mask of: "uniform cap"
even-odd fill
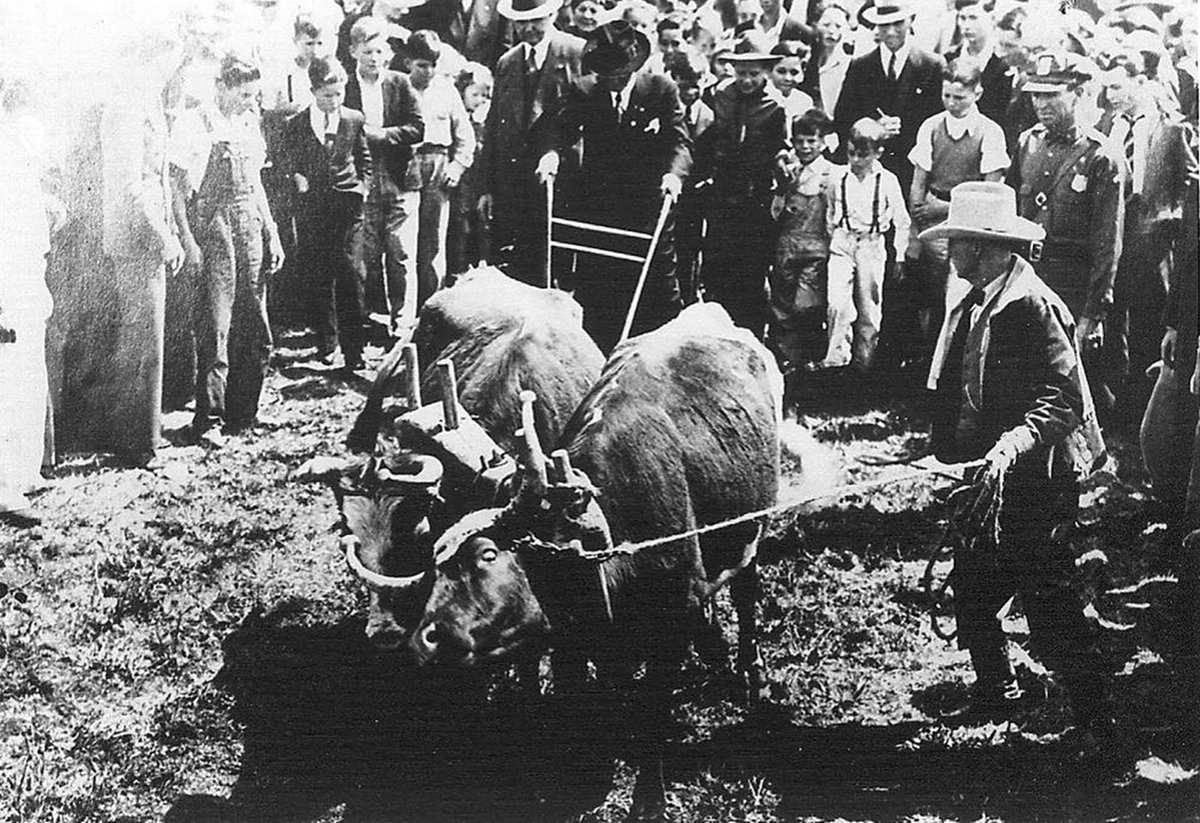
[[[1098,71],[1094,63],[1082,56],[1067,52],[1045,53],[1038,56],[1034,71],[1028,78],[1024,86],[1025,92],[1056,92],[1063,88],[1076,86],[1095,77]]]

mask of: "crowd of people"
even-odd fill
[[[1200,431],[1197,427],[1197,23],[1195,6],[1166,0],[1102,0],[1063,7],[1041,0],[816,0],[787,7],[779,0],[465,0],[215,0],[141,13],[109,55],[121,78],[112,92],[78,104],[57,157],[37,123],[52,114],[35,78],[0,64],[3,244],[0,269],[0,513],[12,523],[37,522],[26,494],[58,452],[85,449],[145,467],[160,446],[163,410],[192,408],[191,438],[210,447],[254,425],[277,330],[306,329],[316,337],[314,358],[330,368],[361,369],[366,345],[406,337],[424,300],[482,260],[523,281],[571,290],[594,339],[606,353],[628,334],[656,328],[696,298],[722,303],[734,320],[768,342],[793,386],[822,373],[851,386],[873,382],[877,373],[918,375],[933,393],[934,445],[950,460],[984,459],[993,494],[1008,473],[1011,502],[1002,512],[1006,568],[962,554],[960,640],[973,654],[983,707],[1001,708],[1014,692],[994,608],[1014,591],[1023,592],[1035,636],[1062,658],[1077,711],[1098,705],[1089,632],[1061,571],[1068,564],[1057,526],[1074,518],[1080,476],[1104,453],[1101,431],[1140,431],[1146,468],[1173,529],[1200,527]]]

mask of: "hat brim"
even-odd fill
[[[882,14],[877,12],[876,7],[872,6],[863,10],[860,16],[860,20],[870,27],[908,20],[915,18],[915,12],[908,10],[899,10]]]
[[[739,54],[732,52],[722,54],[722,59],[737,63],[775,63],[783,59],[783,55],[759,54]]]
[[[945,223],[938,224],[923,231],[917,237],[921,241],[941,239],[965,238],[1011,242],[1031,242],[1044,240],[1046,234],[1044,228],[1028,219],[1017,217],[1010,231],[1003,232],[976,227]]]
[[[561,7],[563,0],[549,0],[544,4],[528,10],[518,10],[513,7],[513,0],[500,0],[496,10],[502,17],[514,21],[525,21],[546,18],[555,15]]]
[[[1055,93],[1070,87],[1070,83],[1058,83],[1042,82],[1027,80],[1022,89],[1023,92],[1032,93]]]
[[[636,72],[644,65],[650,56],[651,45],[648,37],[640,31],[633,30],[636,43],[636,54],[632,59],[628,59],[628,55],[622,49],[621,54],[623,62],[615,67],[609,66],[596,67],[591,65],[597,61],[604,61],[608,56],[605,52],[607,47],[590,40],[585,46],[581,59],[581,70],[585,73],[594,73],[607,76]]]

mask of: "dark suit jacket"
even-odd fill
[[[880,112],[901,118],[900,134],[886,143],[882,164],[898,176],[905,193],[912,178],[912,169],[907,157],[915,143],[917,131],[924,120],[944,109],[941,100],[942,72],[945,64],[940,56],[912,48],[896,82],[888,82],[882,65],[880,50],[878,46],[869,53],[851,61],[833,118],[842,142],[838,155],[844,159],[846,140],[854,123],[863,117],[877,119]]]
[[[392,70],[382,72],[384,140],[369,140],[374,173],[387,173],[398,186],[403,186],[407,165],[412,156],[412,146],[423,139],[424,127],[418,99],[406,75]],[[346,88],[345,106],[356,111],[362,111],[360,84],[356,73],[352,73]]]
[[[662,74],[642,73],[635,76],[627,108],[618,120],[608,91],[599,88],[592,77],[585,77],[572,86],[556,114],[544,118],[536,136],[539,155],[550,149],[566,151],[582,138],[582,160],[578,172],[570,178],[576,196],[570,199],[581,211],[596,215],[603,214],[618,225],[637,225],[653,219],[659,209],[659,190],[663,174],[672,173],[686,180],[691,168],[691,142],[677,87],[671,79]]]
[[[981,78],[982,94],[978,104],[980,112],[997,123],[1002,124],[1011,99],[1013,83],[1005,64],[997,55],[992,54],[983,69]],[[945,55],[945,59],[948,64],[957,59],[961,53],[961,47],[952,50]]]
[[[363,116],[358,112],[343,106],[340,111],[340,118],[332,152],[327,153],[323,144],[317,137],[310,124],[310,106],[288,119],[283,131],[278,161],[282,174],[289,178],[294,174],[301,174],[309,180],[309,201],[324,199],[334,193],[354,194],[364,198],[368,192],[371,163],[370,151],[365,137]]]
[[[518,44],[505,53],[496,67],[493,95],[485,128],[483,147],[478,160],[481,178],[486,192],[503,195],[514,186],[527,187],[534,184],[533,173],[537,157],[529,143],[530,131],[544,113],[558,110],[568,90],[580,75],[580,61],[584,42],[581,38],[553,29],[547,35],[550,39],[549,48],[532,93],[532,98],[527,100],[524,53],[524,45]]]

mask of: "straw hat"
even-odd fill
[[[731,52],[725,54],[724,59],[737,63],[775,63],[783,58],[779,55],[771,55],[772,42],[762,31],[750,30],[742,34],[735,43]]]
[[[869,3],[859,12],[859,20],[870,27],[908,20],[913,18],[916,14],[915,9],[903,0],[886,0],[881,3]]]
[[[1030,242],[1043,240],[1046,233],[1044,228],[1033,222],[1017,215],[1015,191],[1002,182],[965,182],[952,188],[948,219],[920,233],[918,238],[922,241],[943,238],[970,238],[1001,241]]]
[[[561,6],[562,0],[500,0],[496,10],[501,16],[514,21],[525,21],[551,17],[556,14]]]

